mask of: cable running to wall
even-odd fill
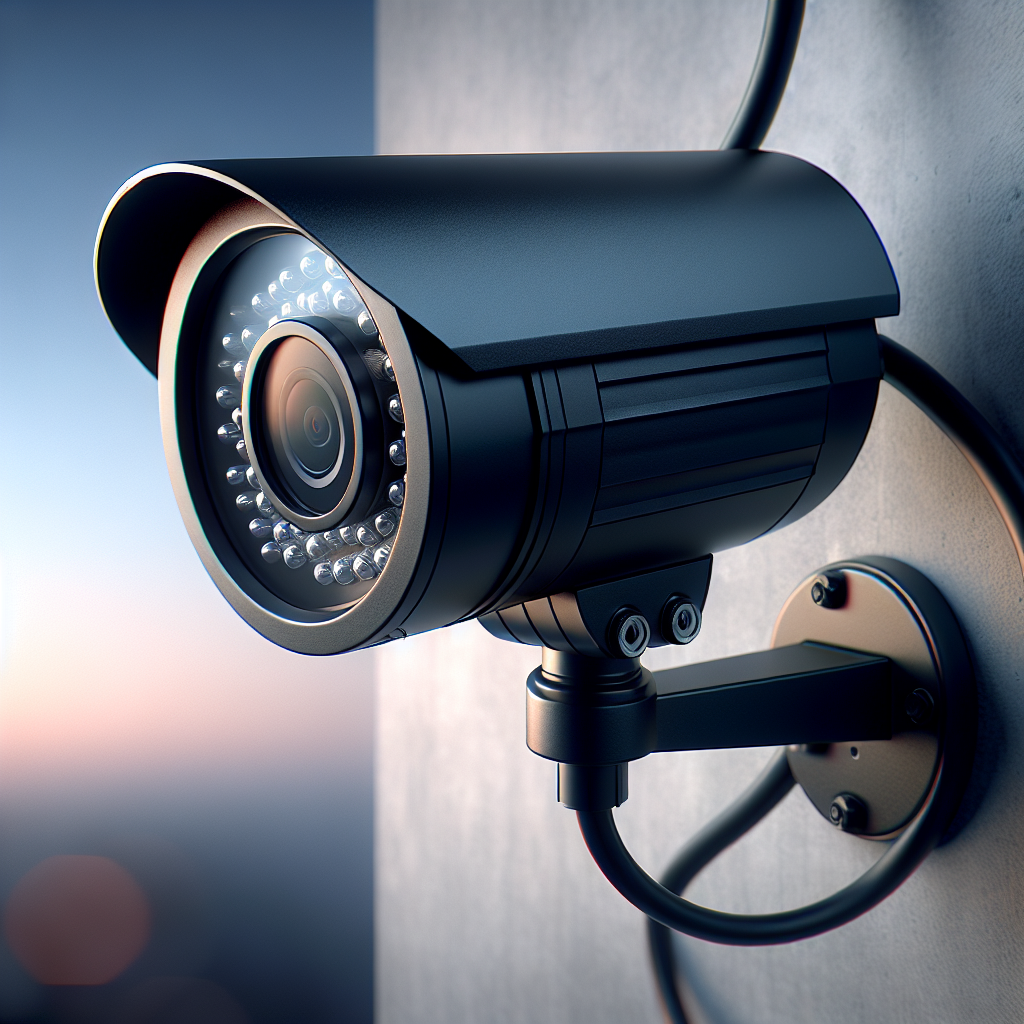
[[[779,749],[773,756],[762,772],[741,796],[696,834],[679,852],[662,877],[661,882],[666,889],[681,896],[691,881],[718,855],[749,831],[783,800],[795,784],[784,749]],[[678,972],[671,929],[648,917],[648,941],[658,994],[666,1020],[671,1024],[689,1024],[678,985]]]
[[[785,90],[799,41],[805,6],[804,0],[769,0],[758,55],[744,96],[730,128],[719,148],[723,150],[736,149],[759,149],[770,128]]]

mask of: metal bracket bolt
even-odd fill
[[[811,587],[811,596],[814,603],[822,607],[832,609],[841,607],[845,604],[847,595],[846,579],[841,572],[827,572],[817,575]]]
[[[701,626],[701,616],[699,608],[692,602],[684,598],[673,598],[665,606],[662,616],[662,634],[665,640],[675,644],[684,645],[692,641],[699,633]]]
[[[847,793],[837,794],[832,802],[829,815],[830,820],[836,827],[848,832],[862,832],[867,823],[867,809],[864,803],[854,795]]]
[[[934,700],[929,691],[923,688],[918,688],[908,694],[903,707],[907,716],[915,725],[924,725],[931,719],[935,706]]]
[[[629,608],[621,610],[613,619],[610,634],[611,647],[623,658],[637,658],[646,650],[651,638],[651,632],[648,620],[641,614]]]

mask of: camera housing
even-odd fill
[[[175,494],[193,542],[216,585],[248,623],[279,645],[310,654],[338,653],[475,617],[499,636],[581,654],[623,657],[621,645],[686,643],[698,629],[713,554],[799,519],[829,494],[851,467],[870,425],[882,370],[874,318],[898,313],[899,292],[884,249],[864,213],[839,183],[804,161],[775,153],[735,152],[336,158],[167,164],[141,172],[124,185],[106,210],[96,246],[96,280],[106,312],[127,345],[159,379],[165,449]]]

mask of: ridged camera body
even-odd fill
[[[477,616],[498,636],[586,654],[621,655],[607,629],[610,607],[635,607],[630,581],[644,579],[656,605],[675,594],[702,607],[712,554],[788,524],[812,509],[836,487],[858,454],[873,414],[881,368],[874,318],[898,313],[898,289],[882,245],[858,204],[827,174],[796,158],[769,153],[711,152],[229,161],[158,166],[131,178],[110,203],[97,242],[95,271],[104,308],[126,344],[158,378],[165,448],[177,500],[194,544],[216,585],[247,622],[279,645],[310,654],[339,653]],[[650,643],[680,642],[652,606]]]

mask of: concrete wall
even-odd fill
[[[1018,784],[1024,770],[1024,588],[1013,550],[981,487],[953,446],[903,398],[883,386],[875,424],[853,472],[824,506],[785,531],[718,557],[702,634],[689,649],[651,654],[652,667],[763,648],[783,599],[803,577],[828,560],[870,552],[902,558],[927,573],[951,601],[973,645],[982,696],[982,747],[962,829],[886,904],[836,933],[777,949],[734,949],[685,940],[679,945],[697,1004],[708,1021],[1009,1021],[1024,1017],[1024,809]],[[378,1016],[382,1024],[657,1020],[640,917],[603,881],[584,849],[571,814],[555,804],[553,770],[523,746],[523,680],[537,653],[493,640],[474,623],[389,646],[378,655],[377,854]],[[1021,453],[1024,434],[1022,334],[1024,7],[1017,3],[811,0],[789,89],[766,146],[806,157],[836,176],[861,202],[888,248],[903,291],[903,314],[880,327],[930,360],[973,400]],[[741,96],[757,46],[763,12],[760,0],[488,0],[378,0],[377,70],[378,148],[383,152],[708,148],[718,145]],[[773,815],[704,873],[690,890],[696,900],[735,912],[781,909],[821,897],[861,872],[879,853],[879,846],[835,833],[796,791]],[[634,767],[620,826],[641,862],[659,871],[677,845],[742,789],[768,755],[759,750],[652,756]]]

